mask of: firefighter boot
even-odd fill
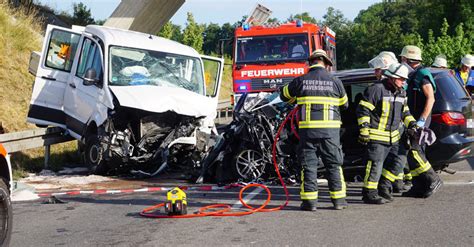
[[[393,193],[399,193],[404,192],[404,183],[402,179],[398,179],[396,180],[392,183]]]
[[[300,206],[300,209],[304,211],[316,211],[317,209],[316,204],[316,200],[302,200],[302,202]]]
[[[422,195],[423,198],[427,198],[434,194],[435,193],[442,187],[443,183],[441,179],[437,173],[431,168],[425,173],[421,175],[425,175],[426,179],[426,187],[424,192]]]
[[[407,191],[402,193],[403,198],[404,197],[408,197],[421,198],[423,193],[423,188],[427,187],[426,186],[424,179],[423,180],[422,175],[415,177],[412,180],[412,187]]]
[[[382,176],[379,181],[378,188],[378,195],[386,200],[386,202],[391,202],[394,200],[392,194],[392,185],[391,181]]]
[[[384,204],[385,202],[385,200],[381,197],[378,194],[377,190],[375,189],[369,189],[363,188],[362,193],[362,199],[364,203],[369,204]]]
[[[339,198],[337,199],[331,199],[334,207],[334,209],[339,210],[345,209],[348,208],[348,204],[345,198]]]

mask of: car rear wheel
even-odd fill
[[[0,180],[0,246],[9,246],[11,236],[12,228],[12,208],[9,190],[7,186],[3,180]]]

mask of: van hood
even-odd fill
[[[161,113],[171,111],[183,115],[197,117],[205,117],[214,119],[216,116],[216,103],[214,99],[180,88],[165,87],[146,85],[136,85],[134,86],[109,86],[109,87],[119,102],[121,106],[133,108],[151,112]]]

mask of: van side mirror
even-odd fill
[[[97,73],[95,69],[94,68],[91,68],[87,69],[84,75],[84,78],[83,85],[87,86],[94,85],[99,82],[99,80],[95,78],[97,78]]]

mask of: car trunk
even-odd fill
[[[462,136],[467,137],[474,136],[474,132],[472,118],[472,101],[470,96],[460,83],[447,71],[432,71],[437,84],[437,90],[435,94],[435,99],[436,99],[432,114],[432,122],[430,126],[439,135],[438,138],[442,138],[446,135],[453,133],[458,133]]]

